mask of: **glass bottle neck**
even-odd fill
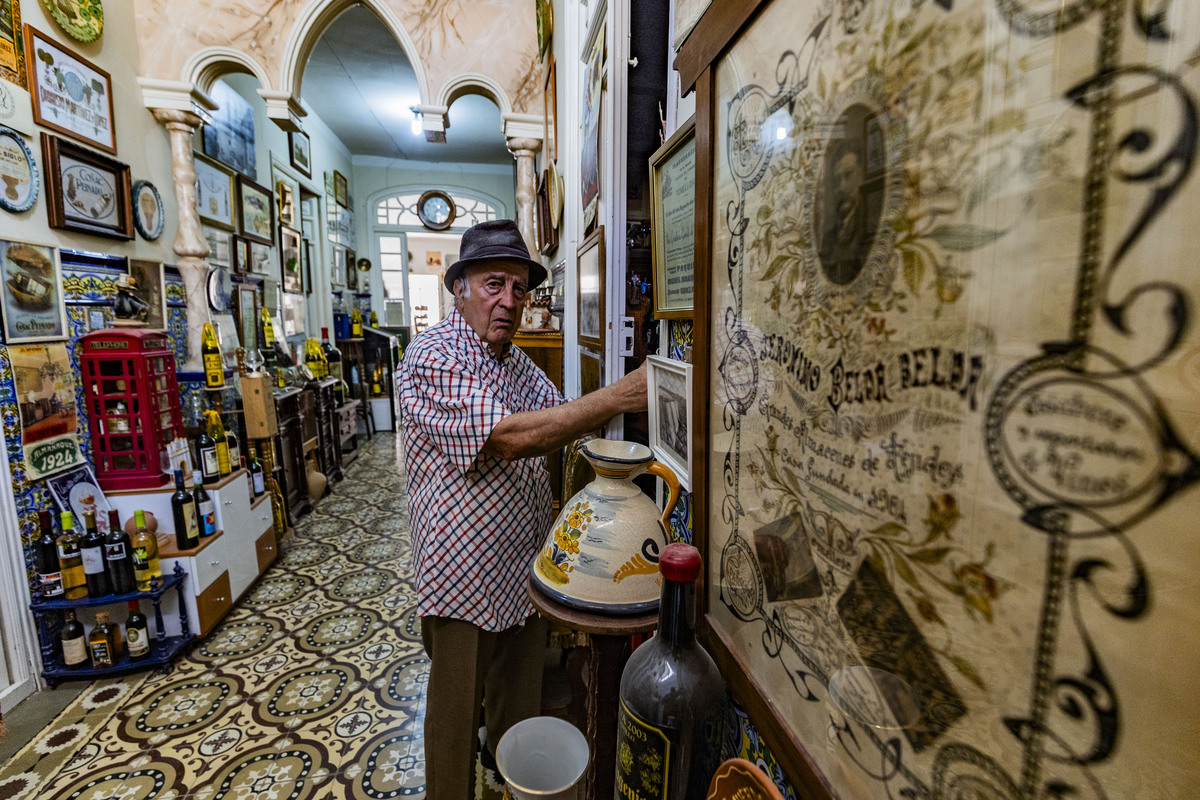
[[[695,638],[695,582],[680,583],[664,579],[660,606],[658,636],[663,637],[664,643],[671,645],[679,645],[691,643]]]

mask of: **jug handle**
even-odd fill
[[[679,498],[681,487],[677,477],[669,467],[657,461],[651,461],[646,470],[646,473],[658,476],[665,482],[669,490],[669,497],[661,518],[661,522],[665,531],[669,533],[670,529],[669,524],[670,515],[677,503]]]

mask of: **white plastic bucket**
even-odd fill
[[[577,795],[576,786],[582,777],[589,761],[589,748],[585,737],[575,726],[558,718],[544,716],[527,719],[511,727],[503,736],[497,748],[496,757],[498,769],[515,800],[574,800]]]

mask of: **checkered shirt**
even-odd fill
[[[418,604],[417,613],[465,620],[489,631],[502,631],[517,624],[533,613],[525,588],[529,565],[542,545],[552,522],[552,498],[543,457],[508,462],[481,451],[493,428],[508,415],[556,406],[566,401],[543,372],[517,346],[510,346],[499,360],[456,310],[414,339],[404,356],[398,380]]]

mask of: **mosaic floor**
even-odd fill
[[[295,538],[285,543],[280,557],[210,635],[165,675],[153,672],[96,682],[0,770],[0,800],[304,800],[308,798],[386,799],[424,796],[423,721],[428,662],[421,645],[410,571],[405,486],[394,434],[380,434],[366,447],[343,481],[298,526]],[[479,777],[475,794],[488,800],[499,797],[496,786]]]

